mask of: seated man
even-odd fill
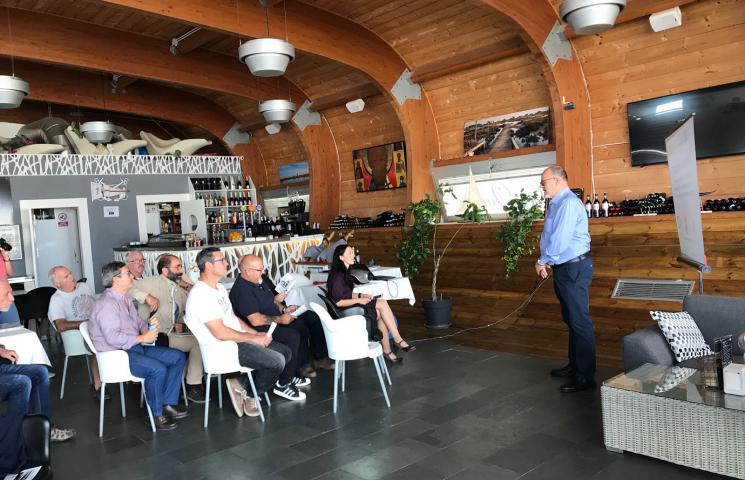
[[[188,413],[184,407],[178,405],[178,401],[185,360],[184,354],[178,350],[151,345],[157,337],[157,319],[150,320],[155,329],[149,330],[148,323],[140,318],[132,300],[127,294],[133,283],[132,274],[123,262],[110,262],[102,267],[102,284],[107,288],[96,302],[92,310],[89,323],[90,338],[99,352],[123,350],[128,354],[130,370],[134,376],[144,378],[147,401],[155,420],[155,427],[160,430],[170,430],[176,428],[175,419],[186,417]]]
[[[316,245],[312,245],[306,249],[303,253],[303,259],[309,261],[317,261],[319,256],[329,245],[331,239],[334,236],[335,232],[331,232],[330,236],[325,236],[322,240],[321,244]]]
[[[22,425],[23,417],[27,414],[41,413],[52,420],[52,412],[47,368],[42,365],[15,365],[18,358],[17,353],[0,345],[0,400],[7,402],[7,410],[0,415],[0,475],[18,471],[24,467],[26,461]],[[0,312],[7,312],[14,300],[10,286],[6,280],[0,280]],[[52,428],[50,438],[53,443],[68,440],[74,437],[76,433],[73,429]]]
[[[186,314],[189,322],[204,324],[215,340],[236,342],[238,346],[238,360],[241,365],[253,369],[256,389],[259,397],[271,388],[291,358],[291,352],[288,347],[272,340],[266,333],[259,333],[233,314],[227,291],[218,281],[227,275],[228,268],[226,259],[218,248],[209,247],[202,250],[197,254],[196,261],[200,274],[200,279],[190,291],[186,305]],[[232,378],[226,379],[233,406],[238,416],[245,414],[251,416],[259,415],[254,399],[247,396],[250,385],[245,375],[240,375],[239,379]]]
[[[354,230],[350,230],[347,234],[342,236],[341,233],[339,239],[334,243],[324,249],[318,256],[318,261],[329,263],[332,263],[335,249],[339,246],[348,244],[348,242],[354,235]],[[332,238],[333,234],[329,237]]]
[[[158,299],[159,307],[153,315],[158,318],[159,324],[158,330],[162,335],[164,345],[181,351],[188,354],[188,360],[186,380],[188,400],[203,404],[205,400],[202,386],[203,368],[199,344],[193,335],[184,335],[183,313],[185,309],[187,294],[187,290],[181,286],[184,271],[182,261],[177,256],[165,254],[160,257],[157,264],[158,276],[150,277],[145,277],[137,282],[135,288],[139,291]],[[138,307],[140,318],[147,319],[153,314],[147,304],[139,302]]]
[[[262,259],[254,255],[245,255],[239,261],[240,275],[231,289],[230,298],[234,311],[239,318],[247,320],[251,326],[260,331],[265,331],[273,321],[279,324],[273,335],[274,339],[291,347],[298,341],[294,339],[299,336],[299,347],[292,353],[297,356],[293,361],[293,366],[298,365],[298,369],[289,371],[289,375],[280,377],[280,383],[284,383],[289,378],[297,386],[307,385],[310,381],[303,377],[315,377],[315,370],[310,366],[308,353],[309,343],[313,345],[313,354],[316,365],[322,368],[333,368],[333,363],[328,358],[324,332],[318,315],[312,311],[307,311],[296,318],[292,314],[297,307],[287,307],[283,304],[287,291],[276,295],[270,282],[262,277],[264,267]]]
[[[126,264],[132,275],[135,284],[130,290],[129,295],[134,298],[138,304],[147,304],[151,313],[157,310],[159,306],[157,298],[137,289],[136,283],[143,279],[143,276],[145,268],[145,259],[143,254],[139,251],[130,251],[126,257]]]
[[[57,290],[51,297],[48,310],[48,317],[59,333],[69,330],[78,330],[81,323],[88,320],[95,301],[95,295],[91,288],[85,283],[78,284],[69,269],[63,266],[56,266],[49,270],[49,277],[52,283]],[[88,359],[93,380],[92,393],[97,400],[101,384],[95,355],[89,355]],[[105,398],[110,399],[109,395],[105,393]]]

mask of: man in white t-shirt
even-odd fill
[[[235,341],[238,345],[238,360],[241,365],[253,369],[256,389],[259,397],[272,388],[292,354],[289,348],[277,342],[272,342],[272,338],[265,333],[259,333],[234,314],[227,290],[218,282],[227,275],[228,269],[227,261],[219,248],[209,247],[199,252],[196,261],[201,277],[189,293],[186,305],[186,322],[194,332],[199,323],[207,327],[205,334],[222,341]],[[233,406],[239,417],[245,414],[251,416],[259,415],[255,400],[247,395],[250,385],[245,374],[238,378],[230,378],[226,380]]]
[[[48,317],[54,324],[57,331],[61,333],[69,330],[78,330],[81,323],[88,320],[95,301],[95,295],[91,288],[85,283],[77,283],[70,270],[64,266],[55,266],[48,273],[50,280],[57,290],[51,297],[48,309]],[[95,355],[87,355],[93,380],[93,396],[98,399],[101,384]],[[73,334],[79,336],[80,343],[84,342],[78,331]],[[105,399],[110,399],[109,395],[105,393]]]

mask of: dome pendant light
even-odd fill
[[[116,131],[115,126],[108,121],[108,119],[105,121],[92,121],[84,123],[80,125],[80,133],[90,142],[96,144],[106,144],[110,143]],[[102,100],[104,112],[106,112],[106,116],[108,117],[108,112],[106,106],[106,78],[104,77],[102,92]]]
[[[269,8],[268,3],[263,3],[266,15],[267,38],[259,38],[244,43],[240,45],[238,55],[241,62],[246,63],[253,75],[260,77],[273,77],[283,75],[289,63],[295,59],[295,48],[289,41],[270,37],[269,28]],[[285,29],[287,32],[286,11],[286,5],[285,8]]]
[[[560,8],[560,16],[562,20],[570,24],[575,34],[580,35],[590,35],[604,32],[612,28],[620,11],[626,6],[626,0],[564,0]]]
[[[288,100],[275,99],[262,102],[259,105],[259,111],[268,123],[276,123],[280,124],[289,122],[293,114],[296,110],[296,104]]]
[[[10,47],[11,75],[0,75],[0,109],[8,109],[17,108],[21,105],[23,98],[29,94],[30,90],[29,83],[15,76],[12,33],[10,19],[10,8],[7,6],[7,21]]]

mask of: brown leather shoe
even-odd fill
[[[160,415],[162,416],[154,417],[154,421],[156,430],[161,430],[166,431],[175,429],[177,426],[174,420],[169,417],[170,416],[164,415]],[[149,424],[149,418],[148,420],[148,426]]]
[[[309,366],[305,367],[303,367],[298,370],[300,376],[308,378],[315,378],[317,377],[317,373],[313,367]]]
[[[172,419],[180,419],[188,416],[188,412],[185,406],[175,405],[167,405],[163,407],[163,413]]]
[[[329,358],[328,357],[321,360],[318,360],[314,361],[314,367],[317,369],[334,370],[335,366],[335,362]]]

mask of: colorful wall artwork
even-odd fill
[[[362,192],[407,187],[406,149],[404,140],[383,145],[353,151],[353,162],[357,192]]]

